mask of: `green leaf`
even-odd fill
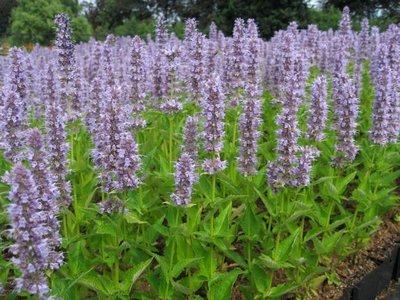
[[[259,266],[256,264],[252,264],[250,267],[250,272],[252,281],[255,283],[256,288],[258,292],[263,293],[267,290],[270,282],[269,282],[272,278]]]
[[[134,213],[133,212],[129,212],[125,214],[124,213],[124,217],[127,223],[132,224],[147,224],[148,222],[140,220],[138,216]]]
[[[269,256],[263,254],[259,257],[260,259],[262,264],[269,269],[273,270],[277,270],[283,268],[289,268],[293,267],[293,265],[287,262],[283,262],[275,260]]]
[[[282,262],[288,260],[288,259],[290,255],[292,247],[293,248],[296,241],[299,235],[300,229],[301,228],[298,228],[287,238],[280,243],[276,249],[275,247],[274,257],[275,255],[276,260]]]
[[[272,288],[270,291],[267,296],[270,297],[279,297],[285,295],[294,290],[298,288],[298,284],[294,283],[284,283]]]
[[[187,267],[197,261],[201,260],[203,258],[199,257],[201,258],[196,258],[184,259],[177,262],[174,266],[170,274],[172,278],[174,278],[181,274],[182,271]]]
[[[215,226],[215,234],[217,235],[224,234],[228,231],[230,214],[231,210],[232,204],[231,202],[228,202],[227,206],[221,211],[219,215],[216,219]]]
[[[247,206],[243,217],[241,221],[241,226],[247,237],[252,238],[257,235],[259,235],[261,228],[260,224],[261,222],[260,218],[255,215],[251,207]]]
[[[126,272],[124,281],[122,283],[122,288],[129,293],[131,290],[134,284],[138,279],[141,275],[148,267],[152,262],[154,258],[151,258],[147,260],[138,264],[131,269]]]
[[[230,272],[216,275],[209,283],[209,289],[207,293],[207,298],[210,300],[231,299],[231,294],[232,288],[239,274],[243,274],[243,271],[239,269],[235,269]]]
[[[64,297],[69,290],[78,282],[85,276],[89,273],[95,268],[93,266],[92,268],[78,275],[62,292],[61,295],[62,296]]]
[[[356,171],[348,175],[342,179],[340,179],[340,180],[336,186],[337,188],[338,194],[341,195],[345,192],[347,186],[355,177],[357,173]]]
[[[107,295],[111,295],[100,278],[98,276],[92,275],[86,275],[78,280],[77,282],[80,284],[85,286],[99,294]]]

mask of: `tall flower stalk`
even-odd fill
[[[317,141],[322,141],[325,136],[324,130],[326,126],[328,109],[327,106],[327,82],[324,76],[320,75],[314,82],[312,87],[310,108],[309,113],[307,127],[307,136],[310,140]]]
[[[43,137],[39,130],[35,128],[27,130],[24,135],[25,144],[26,146],[24,155],[31,168],[32,176],[36,184],[40,205],[45,215],[44,225],[50,229],[45,235],[49,247],[47,257],[49,269],[58,269],[63,262],[63,254],[57,250],[61,244],[61,237],[59,233],[60,229],[60,224],[57,218],[59,214],[59,207],[58,198],[60,195],[56,186],[56,177],[51,173],[48,158],[49,154],[45,148]]]
[[[72,31],[69,17],[65,14],[59,14],[55,16],[56,32],[56,40],[55,42],[58,56],[57,65],[57,69],[59,73],[59,77],[61,92],[61,99],[64,110],[65,108],[71,114],[71,103],[69,103],[70,99],[69,99],[71,92],[71,85],[73,81],[73,75],[75,67],[75,61],[74,52],[75,48],[72,39]]]
[[[253,19],[249,19],[248,24],[246,41],[247,45],[245,55],[247,59],[246,68],[247,74],[246,73],[247,80],[245,86],[246,101],[245,102],[243,112],[239,119],[240,135],[239,143],[240,143],[238,162],[239,164],[238,169],[245,177],[256,173],[257,157],[257,141],[260,136],[260,133],[258,129],[261,123],[261,104],[260,100],[262,91],[261,92],[261,87],[259,69],[259,48],[258,29]]]
[[[49,155],[48,159],[50,164],[51,171],[56,177],[56,185],[60,193],[59,201],[61,209],[66,209],[72,201],[71,192],[71,185],[67,178],[69,174],[68,163],[68,156],[69,146],[67,142],[67,137],[65,129],[66,117],[61,104],[61,100],[58,91],[58,83],[55,77],[53,66],[49,65],[47,72],[47,79],[45,85],[46,92],[45,97],[46,109],[45,114],[46,136],[46,144]]]
[[[220,153],[223,147],[224,128],[225,104],[224,95],[220,78],[216,74],[212,74],[205,84],[204,95],[204,107],[202,112],[204,119],[203,143],[205,151],[213,156],[211,159],[206,159],[203,163],[203,169],[210,174],[214,174],[226,168],[227,162],[220,159]]]
[[[17,163],[11,171],[5,177],[5,181],[12,186],[8,197],[12,202],[8,208],[11,224],[10,233],[15,242],[10,246],[10,250],[13,255],[12,262],[18,267],[22,274],[21,277],[15,278],[16,291],[25,291],[43,298],[50,291],[46,278],[45,271],[49,266],[48,257],[50,253],[50,246],[48,242],[47,236],[50,230],[46,223],[46,216],[47,212],[43,210],[39,192],[35,181],[31,171],[24,167],[21,163]]]

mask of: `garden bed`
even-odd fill
[[[356,255],[348,258],[338,265],[336,270],[337,276],[341,283],[340,285],[329,284],[328,282],[324,282],[312,299],[361,299],[365,300],[370,299],[386,299],[386,297],[391,291],[389,287],[390,285],[394,286],[396,281],[400,276],[399,246],[400,238],[400,223],[396,219],[400,209],[397,208],[385,216],[379,230],[375,233],[371,242],[368,248],[361,251]]]

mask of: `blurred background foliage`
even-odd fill
[[[154,32],[155,18],[160,15],[164,15],[170,24],[170,30],[174,32],[179,36],[183,36],[184,22],[189,17],[195,17],[199,22],[199,29],[207,33],[209,24],[214,21],[225,34],[231,34],[232,25],[237,17],[248,18],[255,18],[260,28],[261,37],[269,38],[278,30],[286,27],[290,21],[297,21],[302,29],[311,23],[317,24],[320,29],[337,28],[343,6],[349,6],[352,14],[354,30],[358,30],[360,22],[363,17],[368,17],[371,24],[384,29],[391,23],[400,23],[400,1],[396,0],[286,0],[279,1],[267,0],[262,1],[256,0],[241,1],[237,0],[85,0],[0,0],[0,42],[15,45],[39,44],[44,45],[51,45],[54,35],[53,17],[56,13],[64,12],[71,16],[74,32],[74,39],[77,43],[86,41],[92,36],[98,39],[104,39],[107,34],[112,33],[119,35],[138,35],[145,37]]]

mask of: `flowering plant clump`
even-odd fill
[[[352,31],[350,9],[344,8],[338,30],[320,31],[315,24],[302,29],[294,21],[267,41],[258,37],[264,26],[251,19],[237,19],[233,25],[233,36],[227,36],[212,22],[208,36],[198,30],[195,18],[186,20],[183,40],[168,31],[169,19],[162,16],[157,20],[155,34],[146,38],[108,35],[105,40],[74,44],[69,17],[65,14],[56,15],[55,48],[36,46],[30,52],[14,47],[7,56],[0,56],[0,206],[4,212],[0,217],[0,299],[239,299],[322,298],[327,286],[343,278],[337,262],[355,262],[357,253],[363,253],[388,212],[399,210],[398,184],[400,160],[398,138],[400,127],[399,92],[400,86],[399,25],[391,25],[381,32],[364,18],[359,33]]]

